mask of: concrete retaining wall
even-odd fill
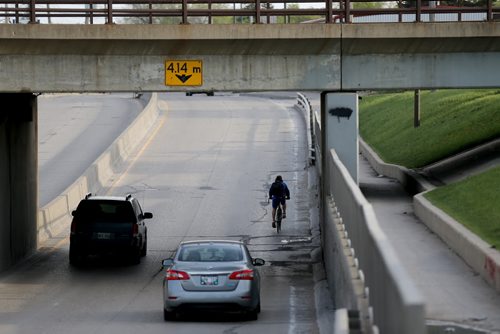
[[[418,218],[423,222],[435,233],[469,265],[478,273],[498,292],[500,292],[500,253],[497,249],[492,249],[489,245],[461,224],[457,222],[443,211],[436,207],[424,197],[424,193],[414,196],[414,211]]]
[[[408,193],[414,194],[433,189],[435,188],[432,184],[415,172],[404,167],[392,164],[385,163],[371,147],[370,148],[362,138],[359,138],[359,147],[360,153],[364,156],[375,171],[380,174],[398,180],[403,186]]]
[[[53,200],[48,204],[39,210],[38,214],[37,229],[38,244],[60,233],[66,229],[69,231],[69,226],[71,219],[71,211],[75,209],[81,199],[89,192],[95,193],[99,193],[103,191],[111,176],[120,169],[123,163],[137,147],[140,142],[145,138],[159,117],[160,112],[158,106],[157,94],[155,93],[150,96],[149,102],[144,109],[131,125],[114,141],[106,151],[102,153],[92,165],[70,186],[60,195]]]

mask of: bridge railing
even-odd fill
[[[500,19],[500,0],[485,0],[484,5],[470,6],[426,6],[423,0],[394,0],[390,1],[374,0],[325,0],[321,2],[314,0],[143,0],[0,0],[0,23],[23,23],[43,23],[108,24],[116,23],[175,24],[200,23],[205,24],[270,23],[349,23],[366,22],[367,18],[369,22],[415,22],[438,21],[488,21]]]

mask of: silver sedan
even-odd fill
[[[252,259],[246,246],[242,242],[234,241],[205,240],[197,241],[181,242],[173,258],[163,260],[163,265],[166,269],[163,285],[164,305],[164,320],[172,320],[176,318],[177,313],[200,310],[233,311],[240,311],[246,313],[250,319],[256,320],[260,311],[260,275],[255,267],[264,265],[265,261],[259,258]]]

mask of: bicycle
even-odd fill
[[[283,213],[281,203],[278,206],[276,213],[276,220],[275,220],[277,232],[279,234],[281,231],[281,225],[283,218]],[[268,203],[269,203],[271,199],[268,199]]]

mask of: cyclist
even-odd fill
[[[269,190],[269,199],[272,199],[272,227],[275,228],[276,224],[275,218],[278,205],[281,205],[283,213],[282,218],[286,218],[286,200],[290,198],[290,193],[288,188],[286,184],[284,183],[281,175],[278,175]]]

